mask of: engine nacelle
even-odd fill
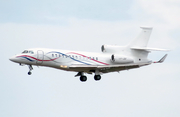
[[[111,61],[114,63],[124,64],[127,63],[133,63],[134,62],[132,58],[124,56],[118,55],[114,55],[114,53],[111,57]]]
[[[111,45],[102,45],[101,50],[102,52],[107,53],[113,53],[124,49],[125,48],[121,46]]]

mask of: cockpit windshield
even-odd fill
[[[29,50],[25,50],[21,53],[27,53],[34,54],[34,52]]]

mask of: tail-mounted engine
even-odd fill
[[[101,51],[104,53],[113,53],[124,49],[125,48],[121,46],[111,45],[102,45],[101,47]]]
[[[133,63],[134,62],[132,58],[124,56],[118,55],[114,55],[114,53],[111,57],[111,61],[114,63],[124,64],[127,63]]]

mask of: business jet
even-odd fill
[[[152,51],[169,51],[165,49],[151,48],[147,47],[148,41],[153,28],[149,27],[141,27],[142,30],[139,36],[134,40],[125,46],[106,45],[102,45],[101,50],[103,51],[100,53],[84,52],[78,51],[74,51],[62,50],[54,49],[38,48],[28,49],[24,50],[21,54],[16,55],[10,58],[11,61],[18,63],[21,65],[27,65],[29,66],[29,70],[28,75],[32,74],[33,67],[31,66],[41,66],[50,67],[62,70],[69,71],[73,71],[78,73],[74,77],[80,76],[80,81],[85,82],[87,79],[85,73],[90,74],[94,74],[94,78],[97,82],[101,79],[101,75],[105,73],[114,72],[118,72],[124,70],[128,70],[152,64],[153,63],[162,63],[165,59],[167,56],[167,54],[162,57],[159,61],[153,61],[148,59],[148,54]]]

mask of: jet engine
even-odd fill
[[[111,61],[114,63],[116,63],[119,64],[117,63],[122,64],[133,63],[134,62],[132,58],[120,55],[114,55],[114,53],[111,57]]]
[[[111,45],[102,45],[101,47],[101,51],[105,53],[113,53],[124,49],[125,48],[121,46]]]

